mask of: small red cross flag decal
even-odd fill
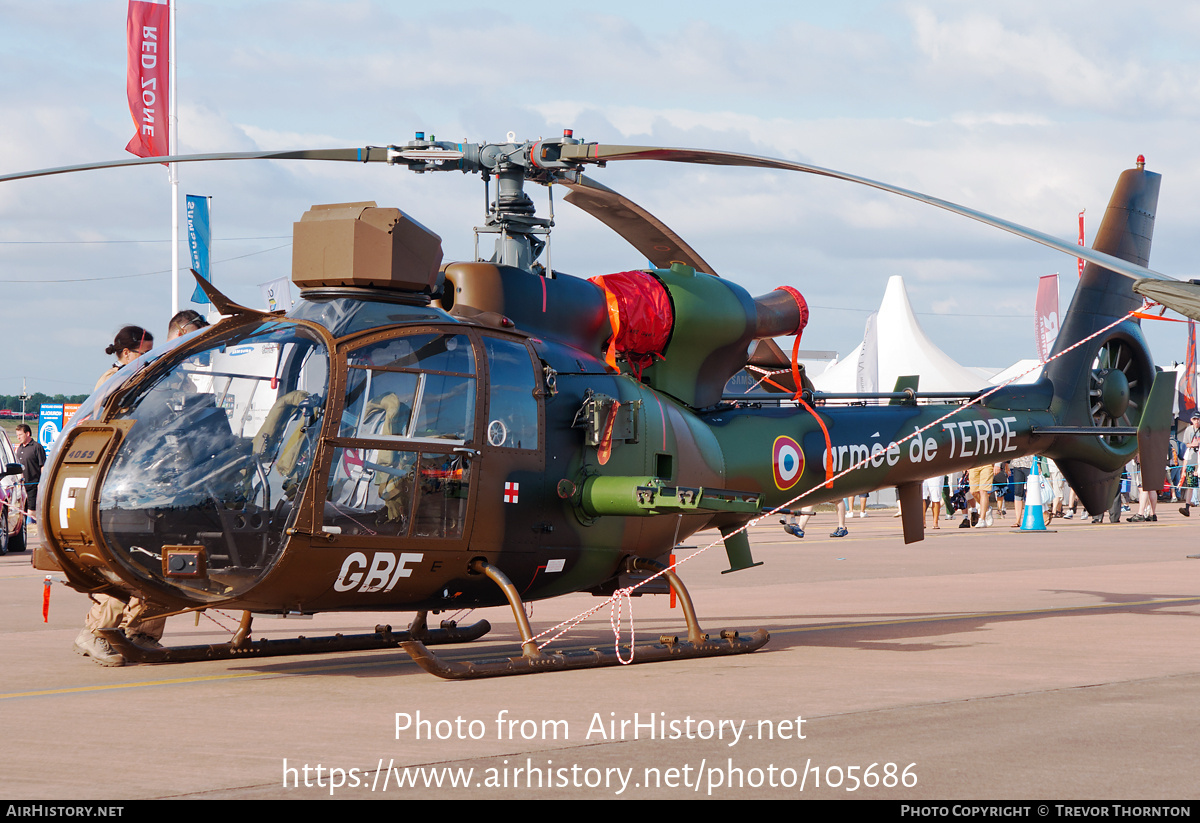
[[[504,496],[503,498],[505,503],[517,503],[519,494],[519,483],[515,482],[506,482],[504,488]]]

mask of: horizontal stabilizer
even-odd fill
[[[1046,426],[1044,427],[1033,427],[1032,434],[1042,436],[1056,436],[1061,435],[1087,437],[1103,437],[1132,436],[1138,434],[1138,427],[1107,427],[1083,426]]]

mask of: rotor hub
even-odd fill
[[[1130,390],[1129,381],[1125,374],[1119,369],[1101,369],[1096,375],[1099,385],[1099,399],[1102,407],[1109,417],[1116,419],[1124,415],[1129,406],[1130,400]]]

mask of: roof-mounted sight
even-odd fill
[[[442,257],[441,239],[438,235],[396,208],[380,208],[374,201],[313,206],[294,226],[292,280],[301,289],[340,287],[377,288],[431,294],[437,285]]]

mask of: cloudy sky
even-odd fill
[[[1165,1],[1140,10],[1125,2],[861,2],[849,4],[774,2],[431,4],[321,0],[206,2],[180,0],[177,19],[181,152],[402,144],[418,129],[453,140],[533,139],[573,128],[583,140],[736,150],[809,162],[923,191],[1074,240],[1077,212],[1086,208],[1089,243],[1117,175],[1141,153],[1164,178],[1151,267],[1178,277],[1200,277],[1192,252],[1200,247],[1200,5]],[[720,272],[759,294],[784,283],[801,289],[814,309],[804,346],[850,352],[892,274],[903,275],[919,318],[934,341],[967,365],[1000,367],[1034,354],[1032,307],[1038,276],[1060,271],[1064,307],[1075,283],[1075,260],[934,209],[839,182],[780,172],[625,163],[595,173],[602,182],[636,200],[679,232]],[[86,393],[110,362],[102,351],[120,325],[133,322],[163,336],[170,311],[170,187],[158,166],[0,184],[0,326],[5,342],[0,390]],[[0,2],[0,172],[120,158],[133,130],[125,99],[125,3],[121,0]],[[182,191],[213,196],[216,283],[234,299],[258,305],[258,284],[290,272],[290,226],[313,203],[371,200],[405,209],[442,236],[447,259],[469,259],[483,200],[479,179],[456,174],[415,175],[399,168],[272,162],[182,167]],[[639,267],[645,262],[606,228],[559,201],[552,256],[555,269],[586,276]],[[1159,364],[1183,358],[1183,324],[1156,323],[1149,333]]]

